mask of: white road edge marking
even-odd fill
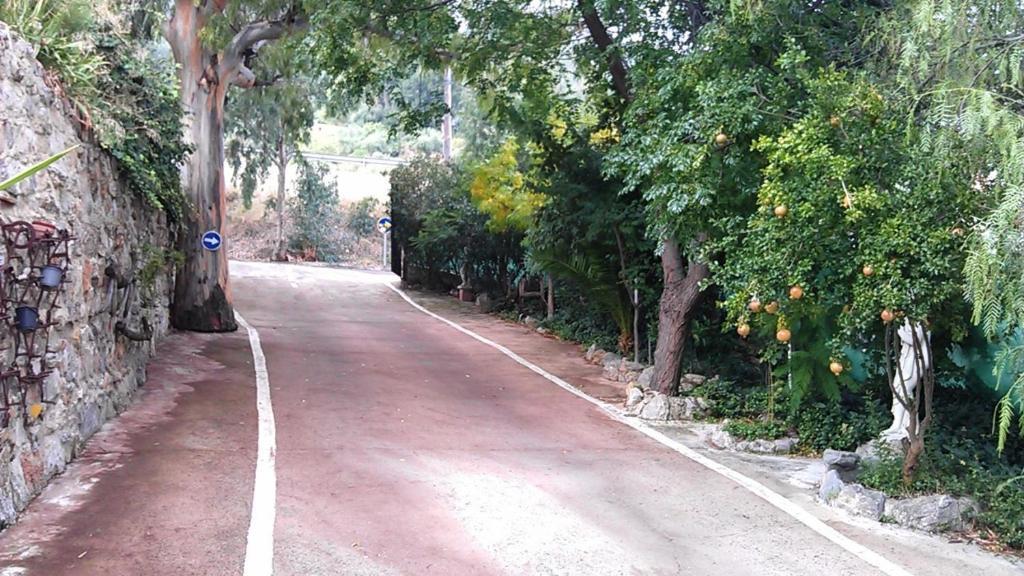
[[[523,358],[507,348],[429,310],[414,301],[403,291],[389,283],[385,284],[416,309],[489,346],[496,349],[520,364],[569,392],[599,407],[611,418],[632,428],[703,466],[735,482],[832,542],[889,576],[913,576],[909,571],[839,532],[785,497],[757,481],[714,460],[672,439],[641,421],[624,417],[610,405],[587,395],[567,382]]]
[[[269,576],[273,575],[274,530],[276,514],[276,430],[271,398],[268,373],[258,331],[252,326],[236,311],[235,316],[239,324],[246,329],[253,357],[257,388],[258,437],[257,456],[250,523],[248,528],[243,576]]]

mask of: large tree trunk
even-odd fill
[[[226,238],[224,217],[226,213],[223,138],[225,96],[230,86],[251,87],[256,79],[244,63],[244,55],[254,52],[259,43],[278,38],[293,26],[300,24],[291,12],[285,14],[283,19],[254,22],[242,27],[220,53],[204,48],[200,35],[210,18],[226,8],[228,0],[175,0],[172,15],[167,25],[166,36],[179,67],[180,91],[185,117],[185,140],[193,148],[182,170],[182,181],[189,203],[180,249],[184,255],[184,263],[177,273],[171,319],[174,326],[181,329],[209,332],[233,331],[237,329],[232,307],[226,253],[221,247],[213,252],[202,247],[201,236],[208,231],[216,231]]]
[[[276,206],[277,217],[276,246],[274,259],[278,261],[283,261],[287,260],[287,256],[284,232],[285,209],[286,197],[286,174],[288,163],[288,155],[286,149],[284,136],[278,138],[278,158],[277,162],[278,174],[278,184]]]
[[[655,355],[655,374],[651,387],[656,391],[671,395],[677,392],[685,343],[692,314],[700,298],[700,283],[710,276],[707,265],[692,259],[685,265],[677,243],[673,240],[665,240],[663,244],[662,260],[663,274],[663,288],[660,301],[658,334]]]
[[[224,217],[226,213],[223,140],[224,103],[228,84],[218,75],[217,56],[204,49],[198,34],[205,23],[205,11],[196,7],[192,0],[177,0],[169,36],[179,68],[181,98],[186,116],[185,140],[193,148],[183,168],[183,184],[190,203],[184,231],[180,238],[179,248],[184,255],[184,263],[176,277],[172,322],[176,328],[208,332],[229,331],[237,329],[232,307],[226,253],[222,248],[212,252],[202,247],[201,236],[209,230],[216,230],[225,238]]]

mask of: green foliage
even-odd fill
[[[1015,469],[998,460],[987,442],[981,443],[947,433],[932,441],[921,462],[920,469],[911,486],[906,486],[902,480],[902,457],[883,450],[880,460],[866,466],[857,480],[868,487],[882,491],[891,496],[901,497],[938,493],[972,497],[981,504],[982,511],[976,522],[977,527],[992,529],[1007,546],[1018,549],[1024,548],[1024,486],[1019,468]]]
[[[586,291],[575,282],[555,279],[556,306],[554,318],[544,321],[543,325],[561,338],[570,341],[596,345],[605,350],[613,350],[618,346],[621,327],[617,326],[608,314],[595,313],[595,304],[591,303]]]
[[[807,402],[792,412],[789,421],[796,430],[802,448],[819,452],[829,448],[850,451],[877,436],[879,430],[885,429],[887,413],[878,401],[870,399],[864,401],[856,400],[848,403],[830,402]]]
[[[758,420],[767,415],[771,395],[767,387],[742,387],[731,381],[719,378],[711,378],[691,392],[691,395],[704,398],[708,402],[709,408],[708,415],[715,418]]]
[[[744,440],[748,440],[767,439],[771,440],[784,437],[788,432],[788,427],[780,421],[750,420],[734,420],[727,423],[723,429],[734,437]]]
[[[1024,549],[1024,476],[1015,476],[998,484],[988,500],[987,506],[982,515],[983,522],[992,527],[1008,546],[1018,549]]]
[[[420,279],[431,287],[443,287],[456,277],[468,283],[475,289],[505,294],[522,268],[521,235],[515,232],[496,232],[485,228],[488,217],[479,211],[470,199],[468,179],[464,169],[421,157],[391,172],[390,210],[393,222],[392,237],[397,246],[407,246],[404,264],[408,273],[416,274],[421,270],[427,277]]]
[[[289,243],[292,249],[303,252],[311,259],[328,262],[332,262],[338,259],[340,248],[338,236],[342,221],[337,191],[335,182],[327,178],[326,169],[303,162],[300,165],[300,175],[295,196],[290,199],[289,214],[293,225]]]
[[[70,97],[83,109],[89,109],[101,93],[99,81],[107,71],[107,62],[93,49],[91,33],[94,26],[93,2],[86,0],[5,0],[0,6],[0,20],[6,23],[28,41],[38,48],[38,60],[49,70],[55,73],[62,81]]]
[[[346,227],[358,237],[362,238],[372,236],[378,234],[376,223],[381,210],[380,202],[375,198],[367,197],[362,199],[350,206],[346,215]]]
[[[130,191],[145,200],[154,208],[164,210],[172,222],[184,218],[186,203],[181,187],[181,166],[189,149],[182,139],[183,132],[181,111],[174,68],[170,63],[145,49],[135,45],[124,35],[112,31],[97,35],[96,46],[108,64],[107,73],[97,82],[105,96],[95,103],[96,113],[94,117],[100,145],[118,161],[118,167]]]
[[[991,338],[1000,338],[1024,325],[1024,249],[1019,239],[1024,229],[1024,122],[1020,106],[1022,48],[1016,34],[1024,24],[1024,6],[1001,0],[954,2],[942,0],[918,0],[899,4],[874,32],[875,45],[884,48],[875,64],[879,73],[893,80],[909,103],[907,113],[922,129],[921,141],[926,143],[937,167],[946,162],[968,165],[973,172],[960,185],[984,197],[990,210],[972,212],[957,229],[966,233],[964,276],[967,296],[973,308],[972,320]],[[1004,444],[1014,418],[1024,414],[1019,385],[1007,390],[998,408],[999,443]],[[1006,351],[1004,368],[1020,374],[1020,360],[1011,358],[1017,353],[1011,348]]]
[[[162,273],[168,273],[184,263],[184,254],[178,251],[149,245],[144,245],[141,257],[142,264],[137,273],[137,277],[145,294],[151,294],[154,289],[157,277]]]
[[[620,287],[616,272],[599,256],[580,253],[575,253],[566,260],[551,252],[541,252],[535,251],[530,254],[531,263],[554,276],[571,282],[585,294],[585,298],[601,311],[609,315],[618,329],[617,347],[621,352],[628,353],[628,346],[625,346],[631,338],[633,322],[631,305],[627,295]]]
[[[235,180],[240,185],[244,207],[251,208],[253,195],[259,184],[267,178],[271,167],[284,172],[298,151],[299,146],[308,141],[322,87],[316,77],[307,71],[307,64],[301,56],[303,50],[287,47],[283,49],[293,56],[279,68],[274,67],[273,60],[262,56],[253,72],[260,77],[278,79],[268,85],[234,92],[226,107],[226,155],[234,170]]]
[[[180,189],[180,164],[188,149],[182,141],[181,113],[173,67],[149,51],[142,41],[125,34],[123,17],[115,16],[106,4],[74,0],[67,1],[43,0],[36,2],[13,0],[0,5],[0,18],[39,48],[38,58],[45,67],[59,78],[78,110],[82,124],[95,129],[100,145],[118,161],[118,167],[129,189],[157,208],[165,210],[172,220],[180,218],[185,203]]]
[[[960,272],[964,262],[959,239],[951,232],[963,214],[976,209],[978,195],[956,185],[967,178],[955,163],[940,168],[929,164],[927,152],[908,147],[900,117],[887,112],[885,100],[872,85],[838,72],[825,71],[806,78],[808,95],[804,116],[775,137],[760,137],[753,148],[765,154],[764,180],[758,192],[758,210],[748,221],[746,229],[728,236],[720,247],[731,255],[718,276],[731,294],[725,305],[737,323],[765,323],[793,329],[793,375],[807,381],[811,378],[807,368],[796,360],[805,353],[816,358],[819,367],[834,359],[849,366],[844,348],[863,345],[865,335],[879,332],[882,309],[901,311],[910,317],[934,319],[931,330],[960,338],[966,331]],[[752,314],[747,305],[753,299],[779,302],[779,315]],[[812,335],[802,334],[798,327],[809,322],[830,328]],[[801,286],[806,294],[800,300],[787,297],[791,286]],[[818,382],[836,381],[820,370],[813,377]],[[777,206],[787,208],[783,218],[775,213]],[[869,276],[861,271],[866,265],[874,270]]]

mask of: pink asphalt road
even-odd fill
[[[738,485],[651,440],[487,346],[414,309],[383,284],[384,275],[285,265],[233,264],[235,306],[260,333],[268,367],[277,434],[274,574],[281,576],[346,575],[818,575],[879,575],[878,571]],[[118,448],[91,450],[54,487],[33,504],[23,521],[0,537],[0,576],[242,574],[257,441],[252,359],[244,333],[222,336],[175,335],[155,365],[145,394],[169,397],[156,409],[145,395],[125,417],[141,421],[114,434]],[[115,462],[102,469],[88,468],[115,450]],[[560,371],[570,364],[556,350],[551,361]],[[530,360],[543,364],[545,351],[532,350]],[[133,415],[145,405],[160,417]]]

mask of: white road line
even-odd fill
[[[261,345],[258,331],[252,326],[236,311],[236,319],[247,331],[253,357],[257,386],[258,444],[250,523],[248,531],[243,576],[269,576],[273,575],[274,529],[276,513],[276,431],[265,357]]]
[[[639,420],[625,417],[608,403],[592,398],[565,381],[523,358],[507,348],[429,310],[415,302],[402,290],[388,283],[386,285],[416,309],[489,346],[498,350],[518,363],[573,394],[599,407],[611,418],[632,428],[703,466],[735,482],[811,529],[889,576],[913,576],[909,571],[839,532],[785,497],[757,481],[718,462],[713,460],[678,442]]]

